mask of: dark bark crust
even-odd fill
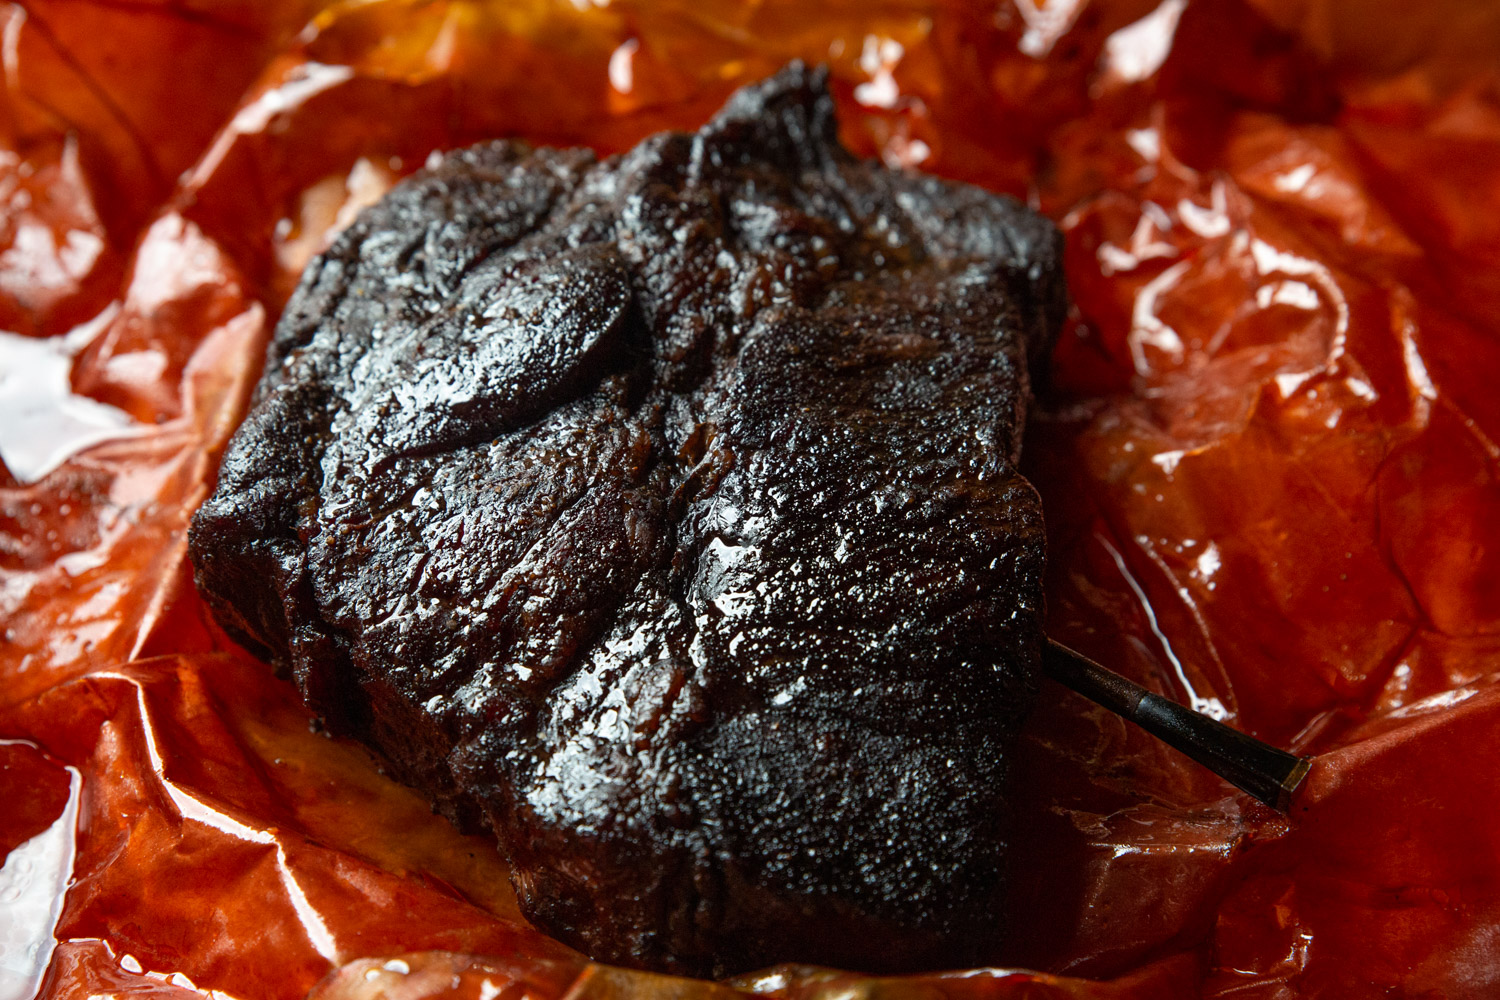
[[[602,960],[713,975],[791,960],[888,970],[979,961],[997,940],[1004,879],[1007,751],[1033,699],[1040,651],[1044,543],[1039,499],[1015,469],[1028,394],[1027,359],[1045,349],[1063,312],[1059,238],[1051,226],[1010,199],[853,159],[840,146],[823,75],[795,66],[739,94],[698,134],[659,134],[618,159],[497,142],[450,154],[372,207],[308,270],[278,329],[255,403],[190,534],[199,585],[225,627],[289,671],[329,726],[367,741],[460,823],[488,822],[510,857],[523,908],[540,925]]]

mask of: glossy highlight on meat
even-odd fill
[[[191,541],[199,586],[226,627],[293,673],[307,700],[336,731],[360,735],[461,824],[488,823],[508,855],[524,910],[543,927],[600,959],[678,971],[719,974],[790,959],[885,970],[980,961],[1002,930],[1009,746],[1034,697],[1041,631],[1044,544],[1039,498],[1016,469],[1028,393],[1028,356],[1044,350],[1061,318],[1060,240],[1051,225],[1007,198],[854,159],[841,148],[823,75],[797,65],[739,94],[698,134],[661,133],[617,159],[496,142],[444,156],[366,213],[309,269],[281,321],[252,411],[227,452],[218,489],[195,518]]]

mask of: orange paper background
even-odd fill
[[[0,405],[0,996],[42,996],[407,997],[870,997],[1485,997],[1500,993],[1500,589],[1500,9],[1459,0],[1024,0],[874,3],[398,0],[31,0],[1,5]],[[520,921],[493,846],[457,834],[357,749],[319,734],[291,688],[218,636],[192,590],[183,535],[254,381],[266,336],[302,265],[351,214],[437,150],[499,135],[618,151],[658,128],[696,126],[734,89],[794,57],[831,65],[848,143],[860,152],[1026,197],[1063,226],[1076,310],[1040,386],[1024,459],[1049,515],[1049,631],[1155,689],[1318,760],[1291,817],[1279,817],[1079,698],[1049,685],[1020,746],[1020,837],[1004,969],[890,980],[790,967],[720,985],[594,967]]]

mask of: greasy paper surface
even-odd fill
[[[1485,996],[1500,988],[1500,685],[1500,393],[1500,12],[1465,0],[1139,0],[839,5],[696,3],[187,1],[36,0],[0,6],[6,68],[0,176],[0,972],[0,997],[215,994],[245,998],[339,997],[723,997],[742,990],[796,997],[1246,997]],[[1025,735],[1017,797],[1023,817],[1005,971],[894,980],[790,968],[717,986],[594,967],[520,922],[493,846],[455,833],[356,749],[316,733],[290,686],[228,645],[205,619],[184,564],[184,530],[254,382],[266,334],[303,264],[337,227],[435,150],[504,134],[616,152],[657,128],[696,126],[734,89],[795,57],[831,64],[848,142],[859,151],[1028,197],[1065,227],[1076,316],[1044,378],[1024,458],[1050,519],[1050,631],[1139,681],[1277,743],[1321,755],[1291,818],[1278,818],[1121,722],[1052,686]]]

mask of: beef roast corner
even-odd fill
[[[1042,639],[1044,539],[1040,498],[1016,469],[1029,393],[1028,364],[1046,351],[1065,311],[1060,237],[1048,222],[1007,197],[854,158],[841,147],[825,73],[795,65],[739,93],[698,133],[659,133],[618,158],[498,141],[446,154],[365,211],[306,271],[278,326],[249,415],[227,449],[216,491],[194,518],[190,539],[198,584],[218,620],[242,643],[289,672],[329,728],[365,742],[463,828],[490,827],[508,858],[523,911],[542,928],[600,960],[688,974],[724,975],[787,960],[891,972],[991,959],[1004,931],[1009,751],[1035,696]]]

